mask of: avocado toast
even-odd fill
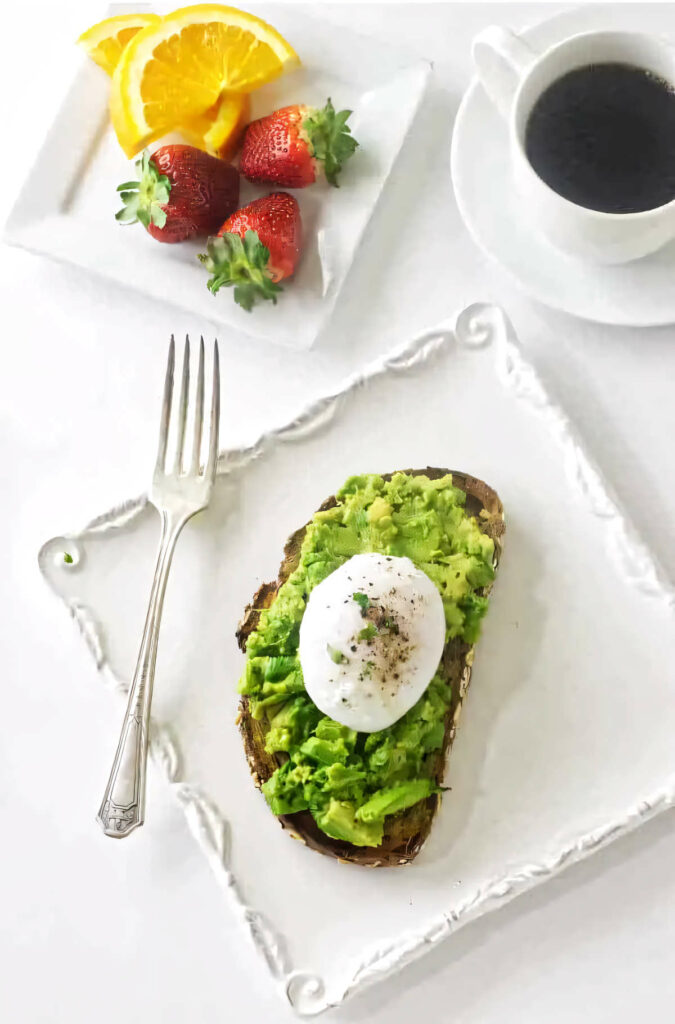
[[[351,478],[337,494],[325,500],[312,520],[288,538],[276,583],[262,584],[246,611],[237,633],[239,644],[249,657],[240,685],[239,723],[252,776],[285,829],[318,852],[365,866],[388,866],[408,863],[415,857],[429,833],[438,802],[446,760],[470,677],[474,647],[501,552],[504,520],[500,498],[486,483],[463,473],[430,468]],[[364,734],[345,727],[323,715],[306,694],[297,652],[299,630],[311,590],[357,552],[375,550],[409,558],[429,575],[442,596],[446,623],[445,641],[438,669],[419,701],[390,728]]]

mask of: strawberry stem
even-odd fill
[[[226,233],[221,236],[209,238],[207,245],[207,253],[197,256],[211,275],[207,285],[210,291],[214,294],[223,286],[234,286],[234,297],[236,302],[249,312],[257,300],[270,300],[276,304],[278,294],[282,291],[281,287],[272,280],[269,268],[269,250],[261,243],[257,231],[247,230],[243,239],[236,233]]]
[[[146,229],[152,224],[161,229],[166,225],[167,214],[164,208],[170,199],[171,184],[168,177],[159,173],[157,166],[151,159],[147,151],[145,151],[135,165],[141,180],[127,182],[117,187],[124,206],[114,217],[122,224],[141,223]]]
[[[304,120],[302,126],[308,138],[313,151],[312,155],[323,164],[327,180],[334,186],[338,186],[337,176],[346,160],[350,158],[358,146],[358,142],[352,137],[350,128],[346,123],[353,111],[349,110],[335,111],[330,98],[323,109],[313,109]]]

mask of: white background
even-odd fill
[[[40,258],[3,247],[0,251],[1,332],[0,421],[2,575],[0,645],[3,702],[0,717],[0,807],[3,825],[0,870],[0,1001],[4,1019],[21,1024],[143,1022],[150,1024],[282,1022],[292,1019],[233,921],[179,811],[154,777],[150,780],[148,825],[127,842],[110,843],[92,821],[113,751],[120,710],[102,686],[80,639],[37,575],[36,552],[41,542],[144,488],[152,459],[163,363],[170,332],[198,334],[209,325]],[[447,171],[452,119],[470,76],[469,42],[475,32],[492,21],[519,27],[564,8],[561,4],[324,5],[325,18],[400,43],[435,61],[435,79],[410,140],[376,213],[331,329],[316,351],[298,355],[220,335],[223,371],[223,445],[253,438],[266,426],[280,422],[369,358],[474,300],[501,302],[550,387],[576,419],[609,480],[669,572],[675,578],[675,329],[628,330],[590,326],[530,304],[477,250],[461,225]],[[675,993],[675,829],[668,813],[564,876],[461,932],[399,977],[357,998],[324,1020],[397,1024],[425,1018],[435,1022],[629,1022],[671,1020]],[[0,67],[3,119],[0,212],[4,220],[79,59],[71,41],[104,11],[98,4],[37,2],[4,9],[0,23]],[[649,27],[650,4],[640,4],[644,26]]]

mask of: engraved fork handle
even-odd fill
[[[161,537],[146,619],[136,667],[129,693],[128,703],[113,764],[97,818],[105,834],[117,838],[123,838],[142,825],[144,820],[147,760],[151,703],[160,624],[166,585],[177,539],[188,517],[174,517],[166,512],[161,512]]]

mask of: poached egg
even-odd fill
[[[409,558],[370,553],[354,555],[314,588],[310,594],[300,628],[299,655],[307,693],[321,711],[343,725],[360,732],[375,732],[394,724],[419,700],[437,670],[445,642],[445,618],[442,600],[434,584]]]

